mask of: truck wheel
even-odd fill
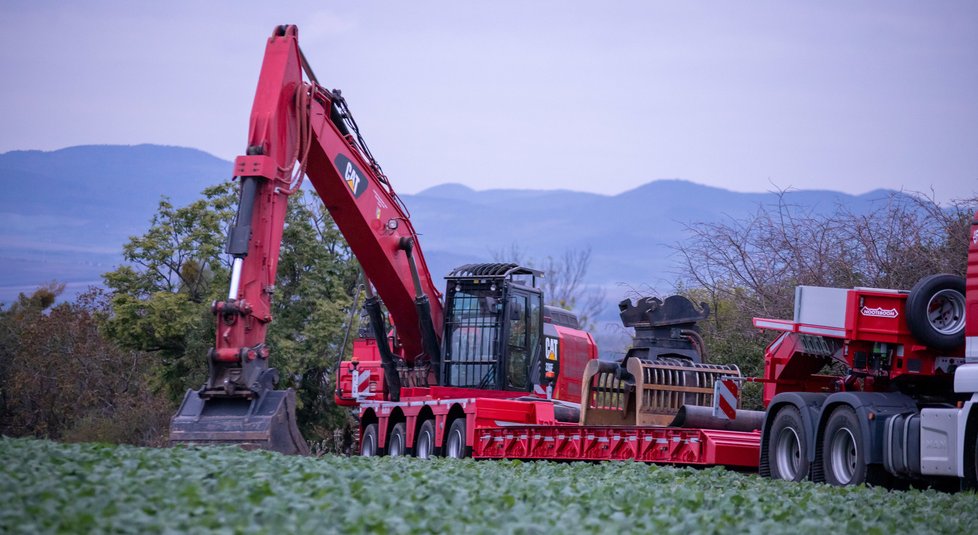
[[[378,441],[378,428],[376,423],[373,423],[366,426],[361,437],[360,454],[361,456],[370,457],[378,455],[378,449],[377,445]]]
[[[832,485],[839,486],[866,484],[878,484],[880,480],[878,466],[868,466],[865,461],[867,452],[864,451],[864,441],[856,412],[850,406],[841,406],[834,410],[827,421],[822,440],[822,455],[826,482]]]
[[[771,478],[792,481],[800,481],[808,478],[810,465],[808,458],[807,434],[800,413],[795,406],[785,406],[778,411],[773,420],[767,446],[767,460],[769,464]]]
[[[969,424],[966,428],[970,433],[965,436],[963,457],[964,465],[964,477],[961,483],[962,490],[967,490],[978,491],[978,425],[978,415],[971,414]],[[977,410],[972,407],[972,411]]]
[[[907,324],[912,334],[922,343],[937,349],[953,349],[964,343],[965,307],[965,280],[961,277],[948,274],[926,276],[918,281],[911,290],[906,303]]]
[[[445,457],[460,459],[466,457],[468,453],[466,445],[466,418],[463,416],[453,420],[450,426],[445,445]]]
[[[428,459],[434,456],[433,454],[435,445],[435,429],[434,420],[429,419],[424,421],[421,425],[415,440],[414,452],[416,457],[422,459]]]
[[[387,451],[388,456],[394,457],[405,455],[406,433],[406,428],[405,423],[401,422],[394,425],[390,437],[388,438]]]

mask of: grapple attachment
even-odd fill
[[[265,449],[287,454],[309,455],[309,448],[297,428],[295,416],[295,393],[293,389],[281,390],[265,390],[251,399],[240,397],[216,397],[202,398],[199,392],[192,390],[188,391],[176,415],[171,419],[169,444],[215,445],[230,444],[241,446],[246,449]]]
[[[632,357],[625,359],[623,364],[605,361],[590,361],[585,369],[582,398],[581,425],[634,425],[638,426],[659,425],[666,426],[672,423],[680,409],[683,405],[713,407],[714,382],[722,377],[740,377],[739,367],[732,365],[720,365],[696,363],[683,359],[661,358],[650,361]]]

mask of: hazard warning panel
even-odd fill
[[[714,417],[732,420],[736,419],[736,410],[738,405],[739,393],[739,386],[736,380],[730,379],[722,379],[715,382],[714,393],[714,400],[713,413]]]

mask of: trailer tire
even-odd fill
[[[373,423],[366,426],[361,437],[360,451],[360,455],[366,457],[371,457],[379,455],[378,450],[378,427],[376,423]]]
[[[460,459],[467,457],[470,451],[466,445],[466,418],[462,415],[451,422],[445,442],[444,451],[444,457]]]
[[[435,439],[435,429],[434,420],[428,419],[423,422],[420,427],[417,435],[415,439],[414,452],[415,457],[422,459],[428,459],[434,457]]]
[[[922,343],[937,349],[949,350],[964,344],[965,307],[965,280],[961,277],[949,274],[939,274],[924,277],[913,286],[907,299],[906,308],[907,324],[912,334]]]
[[[808,459],[808,442],[807,433],[800,412],[796,407],[789,405],[781,408],[776,414],[772,422],[771,430],[768,436],[767,451],[767,459],[771,478],[797,482],[808,478],[810,470],[810,463]]]
[[[406,427],[404,422],[399,422],[393,426],[389,437],[388,437],[386,450],[388,456],[393,457],[404,456],[406,453]]]
[[[826,423],[822,438],[822,458],[825,482],[835,486],[846,486],[864,484],[875,485],[881,482],[880,466],[869,465],[866,461],[868,452],[864,451],[865,442],[858,417],[854,409],[846,404],[836,408],[830,415]]]

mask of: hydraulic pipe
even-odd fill
[[[441,384],[442,376],[439,340],[437,336],[433,322],[429,298],[424,293],[420,279],[419,272],[413,254],[414,242],[412,238],[400,238],[399,247],[406,252],[416,295],[415,304],[419,319],[419,326],[422,339],[422,346],[424,351],[430,359],[431,369],[436,371],[437,381]]]
[[[347,323],[341,348],[333,369],[333,375],[335,383],[335,388],[337,397],[341,394],[341,388],[339,378],[340,365],[343,360],[346,349],[348,345],[351,331],[353,327],[355,314],[357,313],[360,295],[360,286],[359,282],[361,278],[365,279],[365,275],[361,269],[358,274],[356,283],[354,287],[354,296],[349,319]]]
[[[234,257],[228,300],[236,300],[238,296],[243,260],[247,255],[251,231],[251,226],[259,177],[251,176],[241,177],[241,191],[237,213],[234,226],[230,230],[227,244],[226,252]]]
[[[398,245],[400,249],[405,251],[409,261],[409,266],[415,290],[416,300],[426,296],[425,295],[421,287],[420,277],[412,253],[414,243],[412,238],[405,237],[400,239]]]
[[[364,303],[364,307],[367,311],[368,315],[381,358],[385,379],[388,386],[391,401],[399,401],[401,385],[395,357],[391,351],[389,344],[379,299],[374,293],[370,281],[366,280],[365,286],[367,297]]]
[[[689,339],[690,339],[700,356],[701,363],[708,363],[707,355],[707,351],[703,337],[701,336],[699,332],[693,329],[680,329],[680,335],[684,336]]]
[[[228,297],[229,302],[237,299],[239,291],[240,280],[243,263],[243,257],[235,257],[232,266],[232,272]]]

